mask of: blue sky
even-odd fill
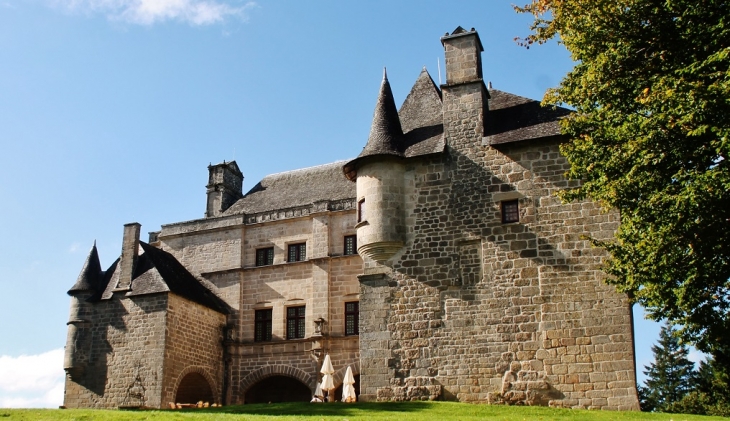
[[[529,17],[515,14],[509,1],[352,1],[116,0],[0,0],[0,215],[0,286],[0,406],[58,406],[62,398],[61,349],[65,342],[69,300],[66,292],[73,283],[94,240],[105,268],[120,254],[123,223],[140,222],[144,232],[158,230],[161,224],[203,217],[208,164],[235,159],[245,175],[244,192],[267,174],[355,157],[365,144],[382,73],[386,65],[396,101],[400,105],[424,65],[438,83],[438,60],[443,70],[443,50],[438,38],[460,26],[477,29],[484,45],[483,62],[484,76],[495,88],[539,100],[573,66],[567,52],[555,43],[524,50],[512,40],[528,34]],[[650,344],[658,337],[658,326],[636,317],[637,361],[640,368],[651,360]]]

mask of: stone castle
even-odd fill
[[[72,289],[65,363],[65,407],[165,407],[171,402],[244,403],[309,400],[315,388],[324,355],[331,355],[338,387],[348,365],[354,370],[358,400],[448,400],[622,410],[638,410],[630,302],[605,283],[600,268],[607,252],[591,246],[587,237],[610,239],[618,224],[618,213],[604,212],[593,201],[562,203],[554,194],[579,182],[563,178],[569,165],[560,153],[559,120],[568,110],[541,107],[538,102],[486,87],[482,77],[482,44],[476,31],[460,28],[440,38],[445,50],[446,83],[437,87],[424,68],[398,111],[386,76],[382,81],[368,141],[356,159],[267,176],[243,195],[243,176],[235,161],[209,166],[205,218],[169,224],[140,242],[140,224],[125,224],[121,257],[103,271],[94,245]]]

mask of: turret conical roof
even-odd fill
[[[94,242],[75,284],[73,286],[68,292],[70,295],[76,292],[96,292],[102,273],[101,266],[95,241]]]
[[[358,158],[373,155],[392,155],[403,156],[402,148],[404,136],[391,88],[387,78],[387,74],[384,69],[383,78],[375,109],[368,141]]]
[[[400,157],[404,157],[403,151],[405,144],[405,140],[397,109],[390,85],[387,78],[387,73],[384,68],[383,78],[375,108],[368,141],[366,145],[356,159],[349,162],[342,168],[349,179],[353,180],[355,167],[358,161],[365,157],[380,155],[388,155]]]

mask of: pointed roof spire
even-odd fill
[[[96,240],[94,243],[88,255],[76,282],[68,292],[69,295],[78,292],[96,291],[102,274],[101,266],[96,245]]]
[[[385,155],[404,157],[405,139],[390,85],[387,78],[387,71],[384,67],[383,78],[375,108],[369,136],[367,144],[357,158],[346,164],[343,169],[348,179],[353,180],[356,175],[356,165],[362,158],[370,156]]]
[[[377,101],[371,126],[370,134],[366,145],[359,157],[374,155],[392,155],[403,156],[402,150],[403,142],[403,133],[397,110],[390,85],[387,78],[387,70],[384,68],[382,81]]]

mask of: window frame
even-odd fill
[[[286,314],[286,336],[287,340],[297,339],[301,339],[305,338],[306,332],[306,306],[302,305],[303,306],[293,306],[285,308]]]
[[[356,255],[358,254],[357,247],[357,236],[355,235],[346,235],[348,236],[344,236],[344,240],[343,255]],[[352,245],[351,252],[348,253],[348,240],[352,241]]]
[[[518,198],[511,200],[506,200],[501,202],[501,219],[502,223],[515,223],[520,221],[519,202]],[[508,209],[514,207],[513,209]]]
[[[267,247],[263,248],[256,248],[255,265],[257,267],[273,265],[274,255],[274,247]]]
[[[359,335],[359,301],[352,301],[350,302],[345,302],[344,312],[345,314],[344,332],[345,336],[354,336]],[[352,319],[352,328],[350,331],[348,324],[348,319]],[[354,309],[348,311],[348,305],[354,305]]]
[[[287,249],[287,262],[290,263],[298,262],[306,260],[306,241],[301,243],[296,243],[288,244]],[[292,258],[292,252],[294,252],[294,256]]]
[[[272,340],[273,313],[273,309],[269,308],[267,309],[256,309],[254,316],[254,342],[268,342]],[[259,317],[259,315],[264,315],[267,314],[269,318]]]

